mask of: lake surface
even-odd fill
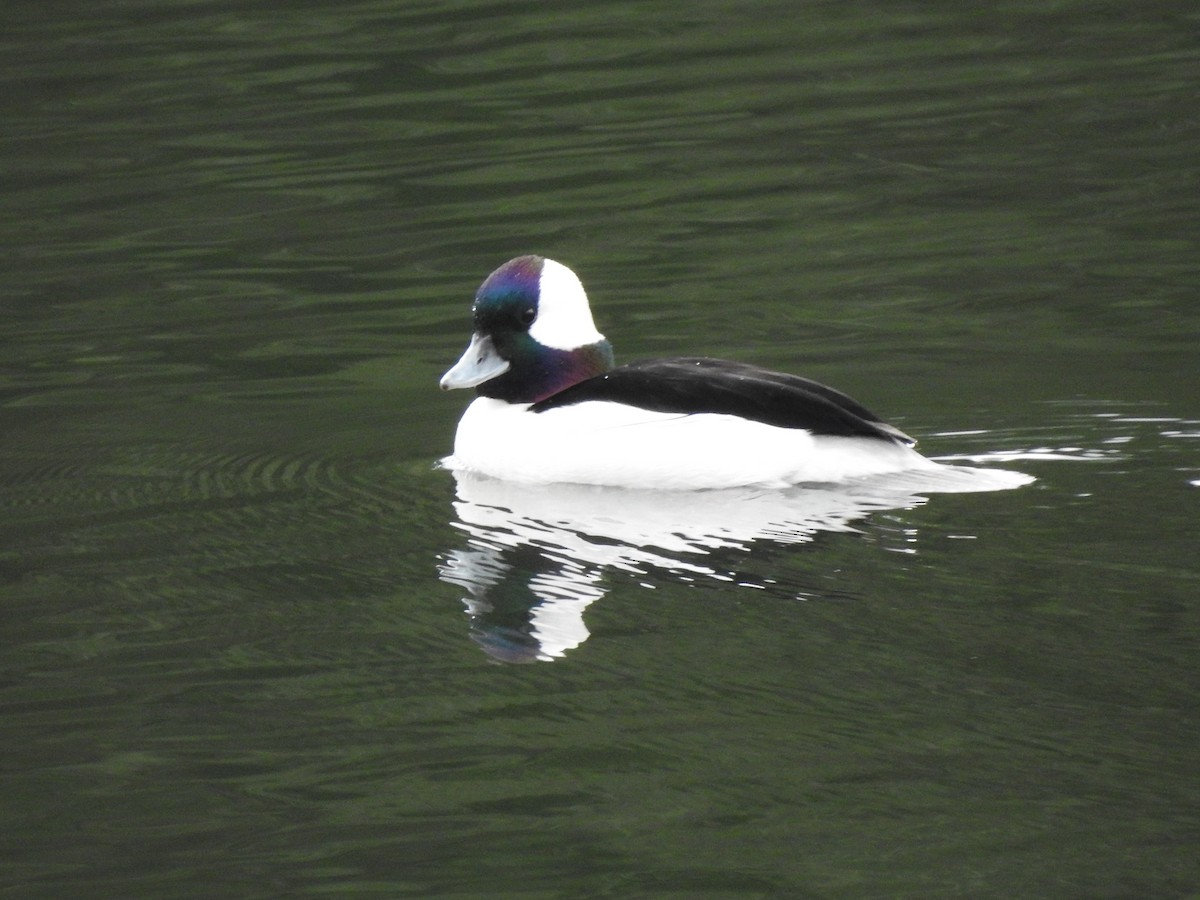
[[[1195,4],[576,3],[567,13],[533,2],[251,3],[13,4],[0,53],[0,231],[5,249],[0,301],[0,713],[3,723],[0,897],[299,897],[1195,897],[1200,889],[1200,41]],[[988,493],[797,491],[680,497],[469,484],[438,468],[468,396],[438,392],[437,379],[466,346],[473,290],[497,264],[527,251],[558,258],[580,274],[619,360],[681,353],[726,356],[801,373],[838,386],[917,438],[926,455],[1036,476],[1028,487]]]

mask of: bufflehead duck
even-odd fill
[[[514,258],[494,271],[480,286],[473,304],[474,334],[465,353],[440,381],[441,389],[475,388],[478,395],[459,420],[453,452],[443,465],[507,480],[541,483],[571,483],[657,489],[704,489],[749,486],[781,487],[802,483],[831,482],[940,466],[911,449],[915,441],[842,393],[811,380],[742,363],[701,357],[653,359],[615,367],[611,345],[596,328],[582,284],[568,267],[549,259],[531,255]]]

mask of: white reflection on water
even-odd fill
[[[1018,472],[947,466],[936,469],[827,485],[799,486],[785,490],[746,488],[706,491],[670,492],[618,489],[584,485],[533,485],[501,481],[465,472],[454,472],[457,488],[455,525],[467,534],[467,546],[446,552],[439,567],[440,578],[468,590],[464,600],[473,638],[492,658],[510,663],[558,659],[590,636],[583,620],[584,609],[604,595],[603,574],[610,569],[642,574],[652,569],[694,580],[705,577],[729,583],[731,576],[705,563],[705,557],[718,548],[748,550],[757,542],[792,544],[809,542],[820,532],[854,532],[853,523],[881,510],[912,508],[925,503],[929,494],[1004,490],[1030,483],[1034,479]]]

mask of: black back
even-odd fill
[[[652,411],[685,414],[711,413],[734,415],[778,427],[804,429],[819,435],[870,437],[910,445],[916,441],[886,423],[851,398],[818,382],[745,364],[709,358],[676,358],[647,360],[624,365],[578,383],[530,406],[533,413],[593,400],[617,402]]]

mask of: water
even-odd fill
[[[0,896],[13,897],[962,897],[1172,897],[1199,891],[1196,506],[1200,484],[1197,16],[1189,4],[1006,3],[967,10],[923,4],[578,4],[567,14],[524,3],[130,3],[9,9],[0,66],[4,342],[0,343],[0,632],[4,745]],[[1001,493],[856,495],[814,490],[792,499],[790,529],[768,536],[776,498],[741,498],[722,507],[565,490],[480,497],[437,468],[466,398],[439,393],[435,381],[466,344],[470,295],[491,268],[521,252],[545,252],[578,270],[619,357],[706,352],[788,369],[838,385],[918,438],[925,453],[1035,474],[1035,485]]]

